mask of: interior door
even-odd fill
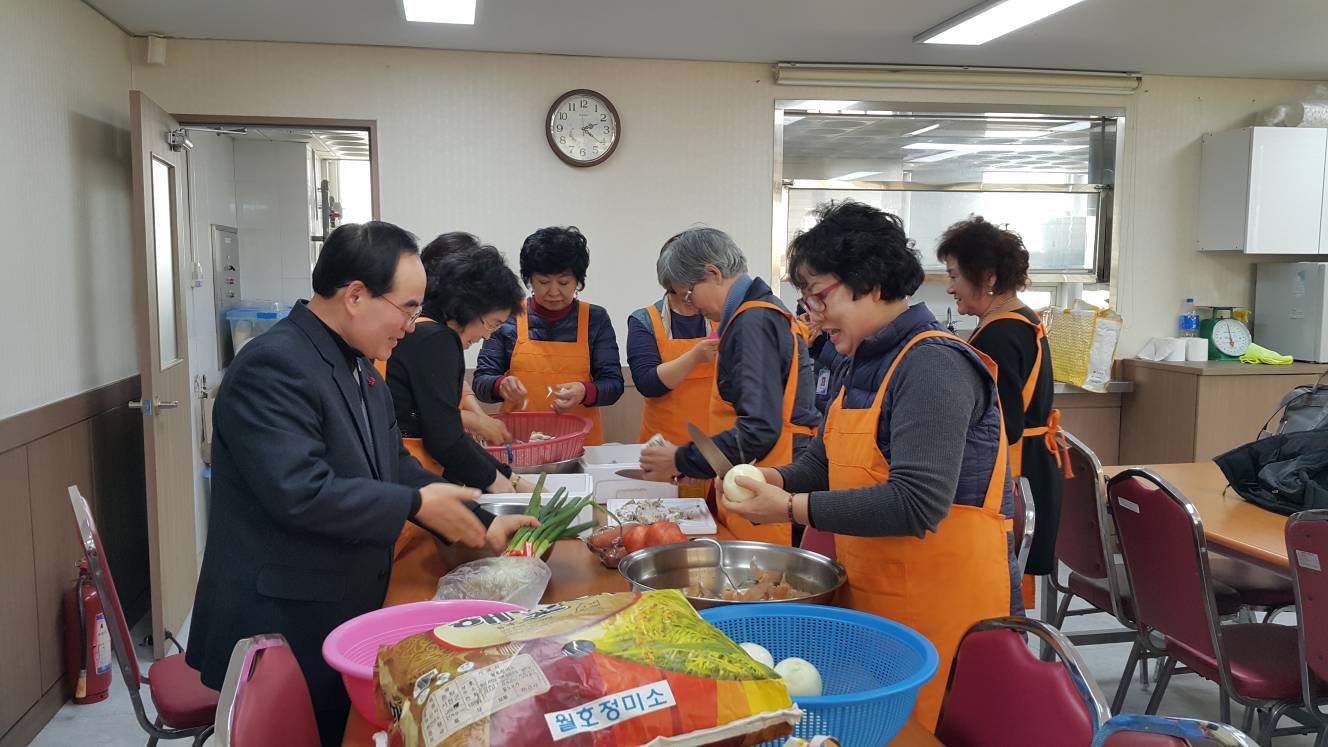
[[[164,656],[165,631],[178,632],[191,610],[198,572],[196,549],[189,363],[181,258],[190,256],[183,244],[190,236],[187,213],[187,181],[183,145],[171,143],[171,133],[179,129],[178,122],[139,91],[130,91],[131,116],[133,200],[131,208],[135,242],[136,318],[142,399],[129,405],[140,408],[144,418],[144,453],[146,466],[152,624],[155,656]]]

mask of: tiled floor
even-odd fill
[[[141,747],[147,739],[137,725],[126,690],[117,677],[108,700],[93,705],[79,706],[66,704],[32,744],[41,747],[65,747],[76,744],[86,747]],[[1193,675],[1172,678],[1160,710],[1162,714],[1217,720],[1219,711],[1216,686]],[[1109,702],[1113,696],[1130,644],[1103,644],[1078,649]],[[1105,628],[1112,622],[1106,614],[1071,618],[1066,627],[1069,631]],[[1143,712],[1151,692],[1138,685],[1137,675],[1128,695],[1124,710],[1128,712]],[[1284,736],[1275,740],[1275,747],[1311,747],[1313,736]],[[150,649],[140,649],[140,661],[150,662]],[[1295,624],[1292,615],[1281,615],[1276,622]],[[1233,718],[1239,722],[1242,711],[1238,708],[1233,710]]]

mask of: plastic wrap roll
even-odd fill
[[[1285,125],[1293,127],[1328,127],[1328,101],[1322,100],[1314,100],[1294,103],[1288,106],[1285,121]]]

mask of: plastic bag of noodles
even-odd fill
[[[388,737],[392,747],[484,747],[505,745],[574,747],[720,745],[735,747],[752,745],[789,735],[802,714],[791,701],[781,678],[696,614],[680,591],[606,593],[522,611],[481,616],[446,624],[380,649],[375,675],[379,705],[395,718]]]

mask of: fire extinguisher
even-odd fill
[[[78,577],[74,587],[65,591],[63,600],[65,671],[66,684],[76,704],[97,703],[107,698],[112,677],[111,670],[112,655],[109,634],[102,603],[85,559],[78,563]]]

